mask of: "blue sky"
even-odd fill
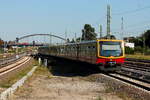
[[[112,14],[112,20],[111,27],[112,33],[116,34],[118,36],[122,36],[117,32],[120,32],[121,18],[123,15],[124,19],[124,32],[125,30],[124,36],[131,35],[129,36],[137,35],[144,31],[145,29],[149,29],[150,21],[150,13],[149,15],[150,9],[150,0],[0,0],[0,37],[5,40],[13,40],[17,37],[18,37],[30,34],[39,33],[52,33],[64,37],[65,30],[67,30],[67,36],[70,38],[74,37],[74,33],[77,33],[77,37],[81,35],[81,29],[83,28],[84,24],[91,24],[96,30],[98,33],[98,25],[101,24],[103,25],[103,32],[106,33],[106,8],[107,4],[111,4]],[[136,10],[138,11],[133,11]]]

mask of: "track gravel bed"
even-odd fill
[[[103,75],[97,75],[98,82],[102,82],[106,83],[106,85],[109,89],[109,91],[113,91],[114,92],[120,97],[125,98],[123,97],[128,98],[133,98],[130,100],[150,100],[149,97],[150,99],[150,92],[147,92],[143,91],[140,89],[136,87],[134,87],[131,85],[124,83],[119,80],[114,79],[110,77],[108,77],[102,74]],[[126,100],[128,100],[127,98]]]
[[[12,99],[13,100],[124,100],[120,98],[113,93],[106,93],[104,83],[102,83],[95,81],[91,81],[90,77],[72,76],[73,77],[59,76],[52,76],[44,75],[37,73],[39,74],[34,74],[32,78],[20,89],[16,92]]]

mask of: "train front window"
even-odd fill
[[[100,56],[103,56],[108,57],[112,56],[116,57],[123,56],[122,48],[121,43],[122,42],[118,42],[106,41],[100,41]]]

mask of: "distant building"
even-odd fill
[[[125,47],[129,47],[134,49],[135,45],[134,43],[125,42]]]

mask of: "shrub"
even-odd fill
[[[129,47],[125,47],[125,54],[134,54],[134,49]]]
[[[145,54],[146,55],[150,55],[150,49],[145,49],[144,55]]]
[[[143,53],[143,48],[139,46],[138,46],[136,47],[135,47],[134,51],[138,53]]]

